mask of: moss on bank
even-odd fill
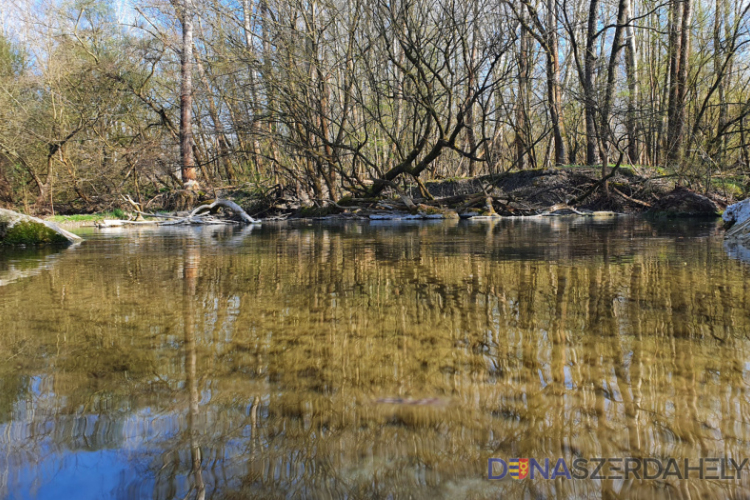
[[[66,245],[70,243],[67,239],[50,228],[42,224],[29,221],[21,221],[6,229],[0,228],[0,234],[4,234],[1,240],[2,244],[11,245],[28,245],[51,244]],[[0,221],[0,227],[4,223]]]
[[[45,245],[68,245],[81,239],[79,237],[61,229],[50,223],[46,223],[42,220],[7,210],[0,209],[0,244],[7,246],[30,245],[28,246]]]

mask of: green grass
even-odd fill
[[[89,222],[100,221],[106,219],[123,219],[127,218],[127,214],[123,211],[119,209],[114,209],[113,211],[100,213],[88,214],[57,215],[45,219],[55,223],[78,222]]]

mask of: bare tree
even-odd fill
[[[180,141],[181,171],[183,186],[186,190],[197,191],[199,187],[193,152],[193,135],[192,126],[193,86],[192,86],[194,13],[193,0],[174,0],[182,24],[181,67],[180,102]]]

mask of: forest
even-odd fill
[[[177,192],[235,192],[251,198],[285,195],[309,204],[335,203],[346,197],[374,197],[397,186],[423,186],[423,182],[556,167],[589,166],[606,176],[614,164],[646,166],[654,176],[670,178],[701,193],[720,188],[738,199],[747,195],[750,163],[749,2],[721,0],[322,0],[63,0],[57,1],[5,0],[0,8],[0,205],[30,213],[89,212],[118,206],[126,196],[142,206],[165,204]]]

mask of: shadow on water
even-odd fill
[[[60,263],[0,289],[0,497],[25,498],[556,498],[743,498],[750,494],[750,469],[739,480],[486,480],[488,458],[673,457],[746,457],[750,452],[750,315],[747,266],[726,257],[715,224],[654,223],[634,218],[596,221],[562,218],[421,224],[293,224],[264,226],[243,232],[231,228],[138,230],[97,234]]]

